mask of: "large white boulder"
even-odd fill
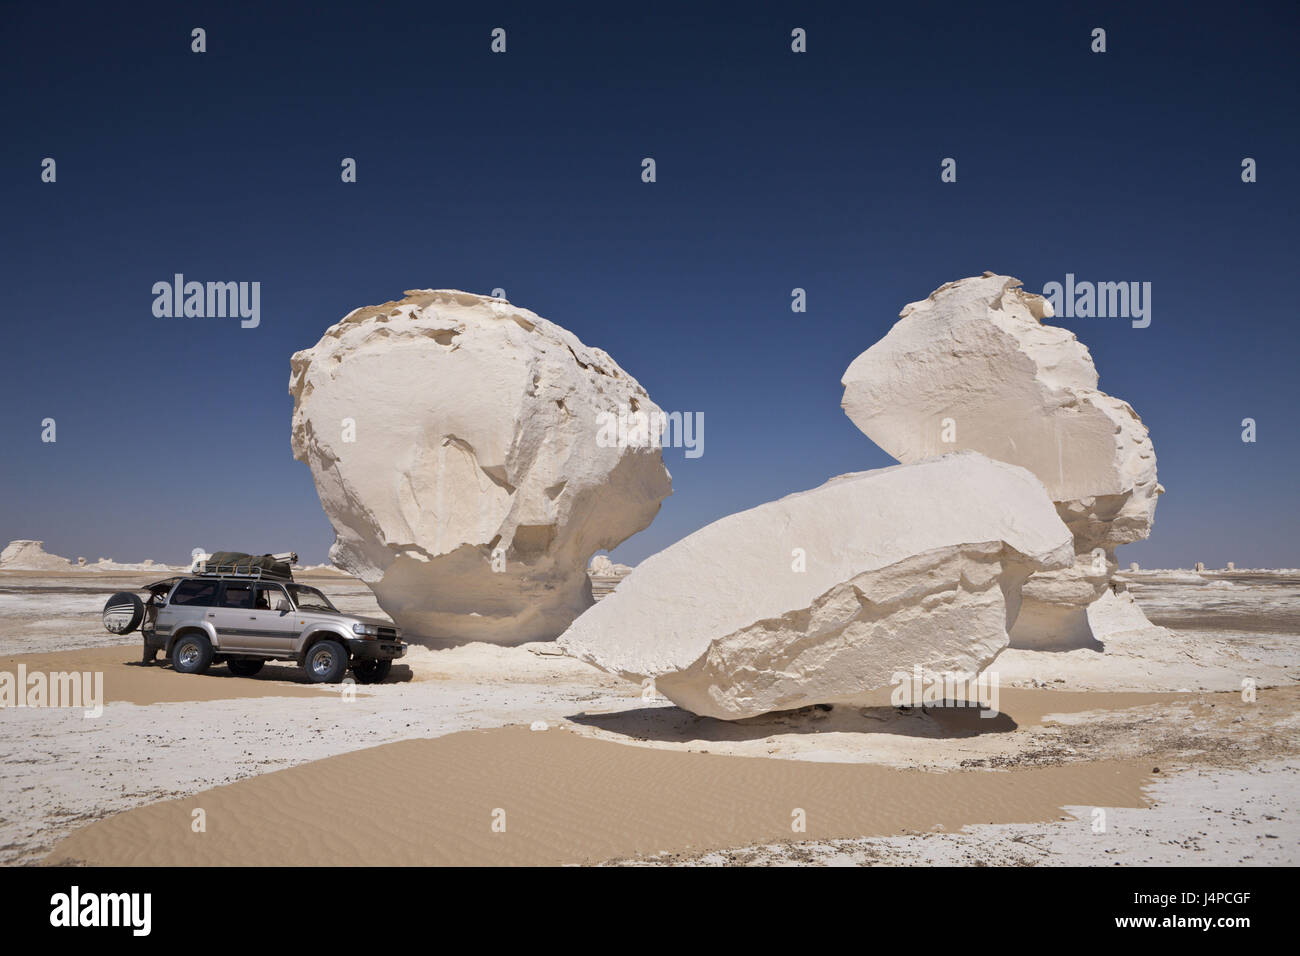
[[[612,548],[650,523],[672,486],[658,446],[634,431],[629,441],[611,441],[603,415],[659,411],[642,387],[603,351],[586,346],[567,330],[503,300],[452,290],[419,290],[398,301],[355,310],[327,330],[315,347],[293,355],[290,389],[293,399],[293,455],[310,466],[320,499],[336,533],[330,561],[370,584],[381,607],[413,637],[430,643],[480,641],[514,643],[553,638],[593,602],[586,567],[593,552]]]
[[[1041,480],[1075,538],[1076,560],[1069,569],[1036,576],[1024,585],[1025,602],[1012,641],[1025,647],[1080,647],[1094,643],[1085,609],[1104,592],[1115,568],[1114,547],[1148,537],[1159,492],[1155,454],[1145,427],[1130,405],[1098,390],[1098,374],[1087,349],[1070,331],[1042,323],[1053,311],[1047,299],[1023,291],[1017,278],[987,273],[941,286],[924,301],[907,304],[890,333],[854,360],[843,376],[845,413],[867,436],[902,463],[966,448],[1029,469]]]
[[[633,681],[654,680],[657,691],[696,714],[732,719],[817,703],[856,703],[919,664],[927,672],[977,673],[1008,644],[1008,627],[1017,614],[1021,583],[1035,570],[1068,567],[1073,557],[1072,539],[1039,481],[1025,470],[968,451],[918,463],[839,477],[821,486],[720,519],[640,563],[615,591],[573,623],[558,641],[568,654]]]

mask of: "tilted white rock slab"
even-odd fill
[[[816,703],[856,701],[917,664],[930,671],[977,672],[1008,644],[1007,628],[1017,612],[1021,582],[1035,570],[1067,567],[1073,560],[1072,539],[1039,481],[1027,471],[968,451],[914,464],[843,476],[821,486],[720,519],[640,563],[619,588],[578,619],[559,639],[567,653],[636,682],[653,677],[657,691],[697,714],[733,719]]]
[[[433,643],[479,641],[513,643],[554,638],[593,601],[585,567],[594,552],[609,549],[649,524],[672,486],[658,447],[612,442],[602,435],[602,414],[659,412],[642,387],[609,357],[553,323],[502,300],[453,290],[419,290],[398,301],[356,310],[326,331],[317,346],[294,354],[292,364],[294,457],[310,465],[322,505],[337,532],[330,561],[370,584],[382,608],[413,637]]]

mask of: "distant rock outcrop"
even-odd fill
[[[96,563],[87,563],[84,557],[79,557],[76,561],[49,554],[43,550],[43,541],[27,540],[13,540],[0,555],[0,570],[77,571],[154,571],[177,570],[164,564],[157,563],[151,559],[133,563],[116,562],[110,558],[100,557]]]
[[[613,591],[618,585],[633,569],[627,565],[615,563],[606,555],[601,554],[592,558],[588,568],[588,576],[591,581],[592,593],[595,600],[599,601]]]
[[[397,301],[356,310],[327,330],[316,346],[293,355],[290,389],[294,402],[292,441],[294,456],[310,466],[323,508],[337,532],[329,560],[369,584],[382,608],[414,638],[440,642],[488,641],[507,644],[554,638],[593,602],[586,564],[594,552],[614,547],[650,523],[672,486],[656,441],[612,441],[603,423],[621,413],[659,413],[644,389],[605,352],[587,346],[562,327],[499,299],[452,290],[420,290]]]
[[[0,554],[0,570],[74,570],[77,566],[69,559],[50,554],[44,551],[43,541],[22,539],[18,539],[10,542]]]

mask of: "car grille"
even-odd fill
[[[380,627],[379,630],[378,637],[382,640],[398,640],[398,629],[390,627]]]

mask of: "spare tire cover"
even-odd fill
[[[145,606],[140,596],[132,592],[117,592],[109,598],[103,609],[102,618],[105,629],[114,634],[128,634],[138,628],[144,617]]]

